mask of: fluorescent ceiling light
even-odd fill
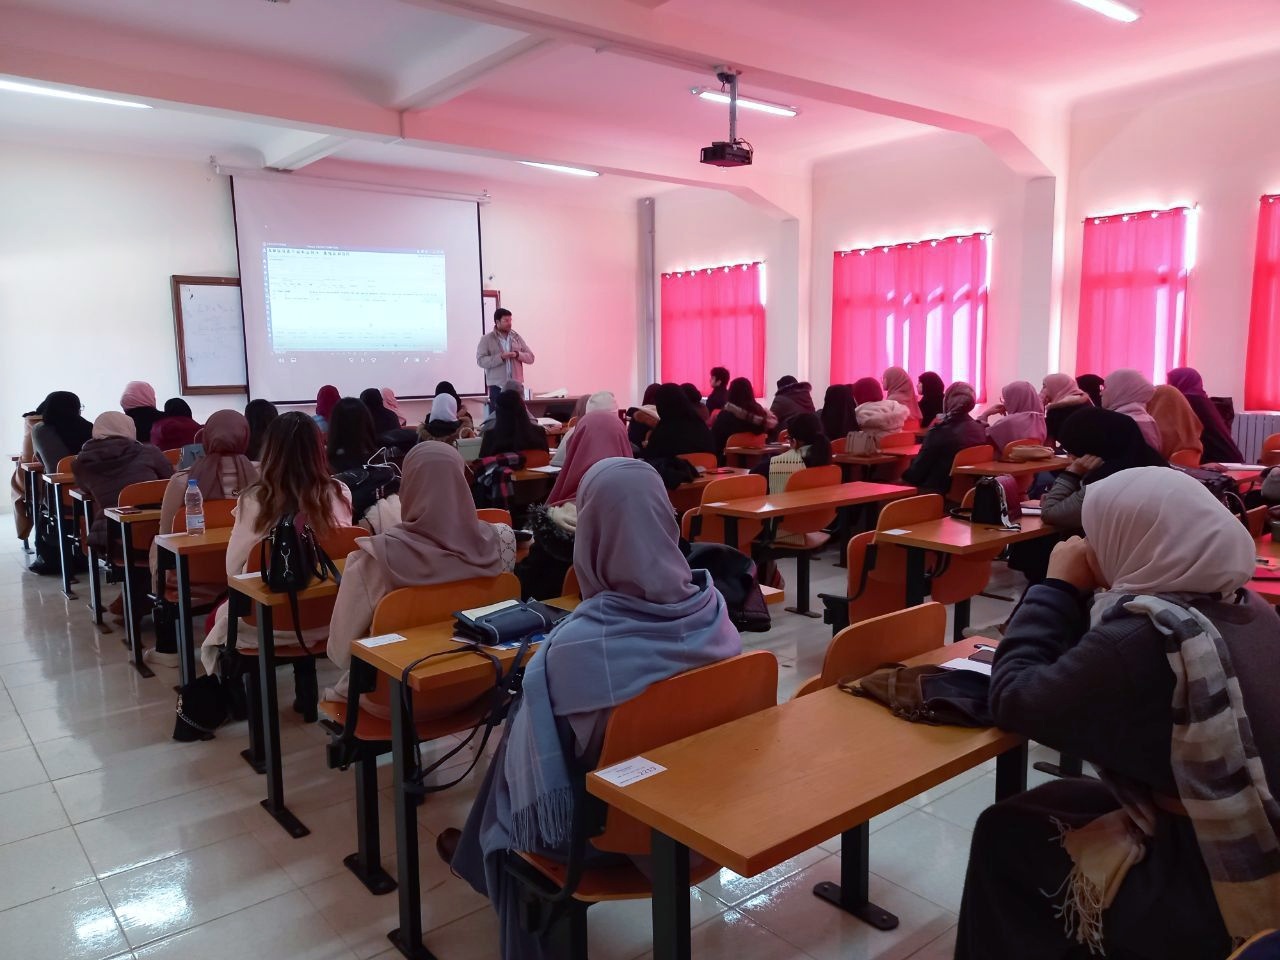
[[[1115,20],[1127,23],[1135,22],[1141,15],[1139,11],[1118,0],[1073,0],[1078,4]]]
[[[21,93],[33,94],[71,100],[140,109],[151,109],[151,104],[122,100],[49,87],[6,80],[0,80],[0,90]]]
[[[584,177],[598,177],[600,174],[596,171],[569,166],[548,163],[529,161],[517,161],[524,165],[537,168],[570,175]]]
[[[737,102],[739,107],[782,117],[796,117],[799,111],[793,107],[761,100],[739,96]],[[713,88],[702,88],[691,88],[692,93],[704,100],[727,105],[730,101],[729,94],[725,91]]]

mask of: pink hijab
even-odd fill
[[[120,401],[122,410],[126,411],[139,408],[156,408],[157,400],[155,390],[149,383],[142,381],[131,381],[126,385]]]
[[[395,393],[390,387],[383,387],[380,391],[383,401],[384,408],[390,411],[398,418],[400,427],[404,428],[407,424],[407,420],[401,413]]]
[[[495,577],[504,570],[500,535],[493,525],[479,520],[465,477],[463,458],[453,446],[441,443],[421,443],[414,446],[404,460],[400,494],[402,520],[382,534],[358,540],[357,547],[374,557],[382,566],[390,588],[452,582],[478,577]]]
[[[1164,447],[1158,425],[1146,408],[1154,394],[1154,385],[1137,369],[1122,368],[1111,373],[1106,379],[1102,396],[1104,408],[1127,415],[1137,422],[1146,442],[1155,450],[1159,451]]]
[[[1066,373],[1052,373],[1045,377],[1042,384],[1041,400],[1046,407],[1058,404],[1068,405],[1088,402],[1092,402],[1088,394],[1080,388],[1075,379]]]
[[[258,480],[258,470],[246,456],[250,438],[250,428],[247,420],[241,413],[231,410],[220,410],[211,415],[198,436],[206,454],[189,469],[188,478],[196,480],[204,499],[233,499]]]
[[[1043,444],[1046,437],[1046,426],[1042,403],[1038,392],[1032,384],[1026,381],[1013,381],[1002,389],[1002,399],[1006,413],[1001,419],[988,428],[988,435],[999,453],[1008,443],[1023,439],[1034,439]]]
[[[632,447],[623,423],[614,412],[596,411],[585,415],[580,419],[567,443],[565,461],[547,500],[548,505],[554,506],[575,500],[580,483],[588,470],[598,462],[607,458],[632,456]]]
[[[883,378],[883,384],[888,399],[893,400],[906,406],[909,412],[908,419],[921,420],[922,416],[914,386],[911,378],[903,368],[895,366],[886,369]]]

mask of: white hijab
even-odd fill
[[[1144,467],[1123,471],[1091,484],[1083,508],[1083,528],[1097,558],[1099,573],[1111,586],[1094,598],[1094,622],[1121,596],[1164,594],[1217,595],[1227,600],[1251,579],[1256,566],[1254,541],[1243,525],[1200,483],[1179,471],[1158,467]],[[1103,602],[1108,595],[1114,602]]]

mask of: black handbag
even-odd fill
[[[341,576],[336,566],[320,545],[311,527],[302,522],[295,514],[289,513],[280,518],[260,545],[260,563],[262,580],[269,591],[288,594],[296,637],[299,644],[307,653],[311,653],[302,636],[298,600],[298,594],[314,582],[322,582],[332,577],[335,582],[340,584]]]
[[[1246,516],[1247,511],[1236,480],[1229,475],[1215,471],[1196,467],[1173,466],[1173,468],[1193,478],[1202,485],[1239,518],[1243,520]]]
[[[216,675],[205,675],[181,686],[177,697],[175,726],[172,738],[183,743],[213,739],[215,730],[230,719],[231,708],[228,689]]]
[[[402,473],[397,465],[386,460],[387,450],[383,448],[376,452],[365,465],[337,473],[333,478],[340,481],[350,490],[352,505],[352,515],[356,522],[362,519],[371,507],[380,500],[399,492]]]
[[[936,665],[906,666],[900,663],[885,664],[864,678],[846,677],[839,682],[839,689],[854,695],[875,700],[885,705],[897,716],[909,721],[937,725],[984,727],[993,726],[988,702],[990,678],[983,674],[966,670],[952,670]]]
[[[771,617],[758,581],[756,566],[751,558],[727,545],[701,542],[689,546],[686,555],[690,568],[707,570],[714,585],[724,598],[731,622],[741,632],[767,632],[771,626]]]
[[[1013,488],[1016,497],[1016,485],[1012,477],[1005,475],[997,477],[985,476],[979,478],[974,489],[973,505],[971,510],[960,509],[952,510],[951,515],[978,525],[996,526],[1009,530],[1019,530],[1021,526],[1010,518],[1012,514],[1020,515],[1019,503],[1015,498],[1011,506],[1008,490]]]
[[[495,646],[518,643],[537,633],[547,633],[557,624],[568,616],[568,612],[537,601],[530,601],[514,604],[476,618],[471,618],[463,612],[455,612],[457,635],[487,646]]]

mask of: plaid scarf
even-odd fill
[[[478,461],[475,482],[480,499],[486,505],[506,507],[514,491],[514,471],[521,468],[524,463],[524,455],[517,453],[504,453],[483,458]]]
[[[1191,821],[1228,934],[1237,942],[1280,924],[1280,805],[1271,794],[1244,707],[1242,693],[1225,643],[1214,624],[1196,609],[1151,596],[1122,597],[1112,610],[1146,615],[1165,639],[1165,650],[1175,678],[1171,763],[1180,799]],[[1075,865],[1065,884],[1066,900],[1058,912],[1065,917],[1068,934],[1102,954],[1102,912],[1110,905],[1130,866],[1140,860],[1143,835],[1152,835],[1152,798],[1117,793],[1123,808],[1075,831],[1063,831],[1063,842]]]

